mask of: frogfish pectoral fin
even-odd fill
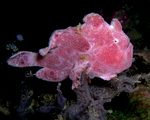
[[[69,73],[66,71],[58,70],[46,67],[43,68],[36,72],[36,76],[41,79],[48,81],[57,82],[59,82],[67,78]]]

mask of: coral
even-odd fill
[[[144,85],[149,93],[150,95],[150,73],[146,74],[141,75],[142,80],[144,84]]]
[[[127,92],[132,92],[136,90],[137,90],[137,88],[133,89],[132,86],[133,85],[135,84],[136,80],[137,79],[134,79],[128,78],[123,75],[118,77],[119,78],[114,78],[110,81],[112,86],[113,87],[101,87],[93,85],[88,85],[87,68],[81,73],[80,77],[80,81],[81,85],[77,88],[73,90],[75,93],[77,97],[77,100],[75,104],[73,104],[67,108],[62,112],[64,119],[75,120],[91,120],[89,119],[96,120],[101,120],[106,119],[106,114],[108,113],[112,113],[112,111],[110,110],[105,110],[103,106],[105,102],[111,102],[111,99],[115,96],[124,91]]]
[[[56,30],[52,35],[49,42],[49,46],[45,48],[39,50],[39,53],[30,52],[24,51],[17,53],[10,57],[7,64],[17,67],[38,66],[45,68],[40,69],[36,74],[37,77],[41,79],[50,81],[57,82],[61,81],[65,79],[69,76],[73,83],[72,88],[76,87],[80,84],[78,78],[81,71],[86,68],[87,62],[92,66],[87,69],[88,73],[91,78],[97,77],[101,78],[105,80],[109,80],[117,75],[117,74],[130,67],[132,63],[133,46],[130,41],[127,35],[122,31],[122,27],[120,23],[117,19],[113,19],[110,25],[104,21],[104,19],[99,15],[94,13],[90,13],[83,18],[84,24],[80,24],[76,27],[69,27],[63,30]]]
[[[123,7],[121,10],[115,11],[113,12],[113,16],[111,17],[116,18],[122,23],[120,24],[123,24],[130,19],[128,17],[126,11]]]
[[[33,90],[30,90],[26,88],[22,90],[22,93],[20,103],[17,109],[17,115],[19,119],[24,120],[28,118],[29,115],[31,118],[37,113],[41,115],[41,114],[45,114],[48,113],[50,118],[54,116],[52,116],[54,109],[56,113],[56,109],[58,111],[57,113],[61,111],[64,108],[66,100],[62,95],[60,88],[61,84],[59,82],[57,88],[58,93],[56,97],[55,96],[54,100],[48,99],[50,100],[46,100],[42,103],[45,105],[39,105],[39,102],[34,99],[33,98]]]
[[[22,93],[20,103],[17,109],[17,113],[19,118],[21,119],[25,119],[26,118],[28,114],[33,113],[34,113],[34,111],[31,106],[32,106],[32,99],[31,98],[33,94],[33,91],[32,90],[24,89],[23,88]]]
[[[129,94],[128,99],[129,97],[129,102],[125,109],[125,113],[120,112],[122,111],[117,111],[117,110],[115,111],[111,114],[107,115],[107,119],[110,120],[114,119],[117,120],[123,119],[132,120],[149,120],[150,118],[150,95],[147,91],[145,87],[141,84],[138,84],[138,89],[135,91]]]
[[[129,18],[127,14],[126,7],[124,5],[122,6],[123,5],[119,6],[117,5],[116,7],[104,9],[101,10],[101,14],[105,19],[108,23],[109,22],[114,18],[117,18],[122,25],[129,20]]]
[[[6,107],[0,106],[0,112],[6,115],[10,115],[10,112],[8,108]]]
[[[135,50],[134,55],[140,56],[148,63],[150,63],[150,51],[147,49],[143,50]]]
[[[136,91],[130,94],[129,98],[130,102],[129,103],[129,107],[128,112],[129,110],[131,114],[130,117],[134,117],[135,116],[136,118],[137,114],[139,118],[143,120],[147,120],[150,119],[150,95],[144,86],[140,84],[138,84],[139,89]]]
[[[48,113],[52,110],[55,109],[62,110],[64,108],[66,100],[62,95],[61,90],[60,92],[60,88],[61,84],[59,82],[58,84],[58,88],[57,86],[58,90],[58,93],[56,98],[53,102],[47,103],[43,106],[42,105],[39,109],[40,112],[44,113]]]

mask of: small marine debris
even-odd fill
[[[24,40],[22,35],[21,34],[17,34],[19,35],[16,35],[17,40],[19,41],[23,41]]]
[[[6,50],[13,50],[11,51],[16,52],[20,49],[13,43],[11,44],[7,44],[6,46]]]

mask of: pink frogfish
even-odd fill
[[[39,50],[39,53],[32,52],[26,51],[22,51],[15,54],[8,59],[8,64],[12,66],[19,67],[38,66],[43,68],[36,72],[36,77],[45,80],[55,82],[59,82],[69,77],[73,81],[72,88],[77,87],[80,83],[79,79],[80,75],[80,72],[84,70],[88,66],[87,70],[87,74],[91,79],[95,77],[101,78],[104,80],[109,80],[114,77],[119,73],[130,67],[132,63],[133,51],[133,46],[130,42],[129,37],[122,31],[122,27],[120,23],[117,19],[113,19],[110,25],[106,22],[104,20],[99,14],[94,13],[90,13],[83,18],[84,24],[80,24],[75,27],[69,27],[65,29],[57,30],[54,32],[50,38],[48,47]]]

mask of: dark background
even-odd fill
[[[79,2],[77,1],[63,2],[65,1],[49,1],[48,3],[34,2],[10,2],[1,4],[2,8],[0,17],[1,21],[1,32],[0,55],[0,76],[1,74],[0,83],[0,105],[3,109],[6,104],[6,100],[10,104],[8,108],[9,108],[10,114],[5,116],[5,113],[0,110],[0,115],[4,116],[6,120],[9,119],[17,113],[15,111],[20,102],[21,91],[26,85],[30,89],[34,89],[34,95],[37,96],[43,93],[56,93],[56,88],[57,84],[44,81],[40,80],[36,78],[32,79],[30,78],[26,78],[25,75],[26,71],[31,70],[35,73],[39,68],[15,68],[7,65],[7,59],[15,52],[12,50],[7,50],[6,46],[12,43],[16,45],[19,51],[31,51],[38,52],[39,49],[48,46],[49,37],[54,30],[60,29],[64,29],[70,26],[75,26],[82,22],[83,17],[89,13],[94,12],[94,13],[103,14],[104,19],[112,15],[112,11],[117,10],[121,10],[122,6],[125,8],[128,17],[131,23],[124,27],[125,33],[134,30],[138,31],[138,34],[133,32],[134,36],[142,36],[136,39],[134,37],[131,41],[136,49],[143,49],[146,47],[148,50],[150,47],[149,40],[150,42],[150,1],[146,0],[140,1],[134,0],[102,1],[100,0],[96,2],[92,1]],[[16,37],[17,34],[21,34],[25,40],[19,42]],[[70,90],[71,86],[71,82],[70,80],[68,88],[65,88]],[[110,23],[109,19],[107,22]]]

